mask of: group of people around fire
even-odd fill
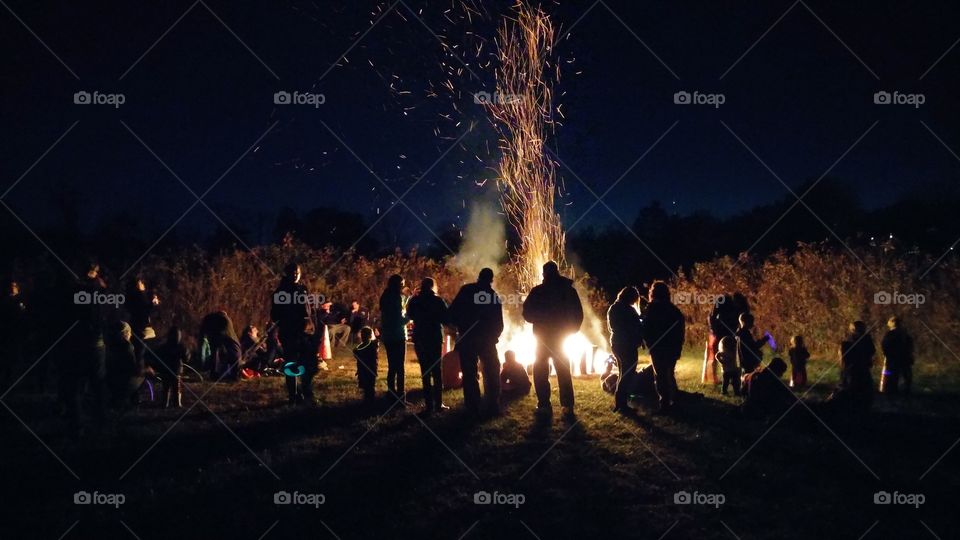
[[[424,414],[446,411],[442,393],[452,379],[462,388],[464,409],[475,416],[494,416],[501,413],[501,394],[525,395],[535,390],[537,415],[552,415],[550,371],[555,372],[562,417],[575,417],[575,399],[570,360],[563,351],[564,339],[580,330],[585,315],[572,279],[562,276],[557,263],[550,261],[542,267],[543,282],[532,288],[522,304],[522,318],[531,325],[537,343],[532,364],[532,385],[526,367],[516,359],[516,351],[506,351],[502,367],[497,345],[504,330],[504,309],[494,288],[494,271],[485,267],[474,282],[462,286],[449,304],[440,296],[435,280],[425,276],[411,296],[401,275],[391,275],[379,299],[379,324],[375,330],[367,311],[354,301],[349,311],[316,301],[304,285],[301,265],[289,263],[272,297],[269,323],[263,336],[255,325],[245,327],[239,339],[225,310],[209,314],[201,320],[195,353],[186,347],[183,329],[172,325],[160,340],[152,328],[151,315],[161,300],[138,278],[132,280],[123,296],[128,320],[107,324],[99,300],[108,291],[97,264],[90,264],[72,289],[74,300],[64,318],[74,324],[62,339],[68,352],[56,364],[58,402],[71,427],[79,431],[81,406],[87,391],[93,396],[92,416],[102,419],[107,406],[124,411],[136,405],[148,374],[161,382],[159,401],[166,407],[182,406],[183,371],[192,365],[207,371],[215,381],[238,379],[245,373],[271,371],[283,376],[290,404],[314,404],[315,375],[326,366],[317,353],[327,335],[335,345],[351,345],[363,403],[374,404],[382,349],[386,362],[386,397],[392,406],[408,406],[405,377],[408,331],[420,369]],[[612,352],[600,384],[614,397],[613,412],[633,415],[636,398],[654,399],[660,412],[669,413],[679,397],[675,369],[686,342],[684,314],[673,304],[668,286],[660,281],[652,283],[644,299],[636,287],[623,287],[606,314]],[[801,335],[792,336],[787,353],[790,364],[790,384],[781,379],[789,367],[779,356],[762,366],[763,348],[772,344],[772,335],[756,336],[753,316],[743,295],[733,294],[720,297],[708,318],[709,335],[702,379],[743,398],[742,410],[749,414],[770,414],[788,409],[799,398],[789,389],[801,390],[809,384],[806,367],[810,354]],[[839,347],[841,382],[827,401],[831,406],[855,410],[869,409],[874,393],[872,371],[876,349],[865,323],[855,320]],[[12,281],[2,299],[0,329],[5,358],[0,368],[2,391],[11,387],[15,366],[23,358],[28,311],[18,284]],[[879,390],[888,393],[911,391],[914,342],[894,316],[880,344],[885,361]],[[455,349],[444,354],[446,335],[456,336]],[[641,365],[641,350],[651,360]]]

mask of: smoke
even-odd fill
[[[497,211],[494,203],[486,202],[473,202],[471,207],[469,220],[464,232],[464,239],[459,252],[455,257],[453,261],[454,266],[470,279],[475,278],[482,268],[488,267],[497,272],[499,266],[506,256],[506,237],[505,224],[502,216]]]

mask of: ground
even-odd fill
[[[916,395],[898,400],[879,398],[872,415],[860,419],[829,416],[817,406],[836,381],[836,365],[824,358],[811,361],[811,381],[821,381],[807,396],[817,416],[800,404],[785,419],[747,420],[737,414],[736,401],[699,384],[700,360],[690,354],[678,366],[680,388],[686,392],[674,415],[661,416],[642,406],[635,420],[615,416],[595,377],[575,378],[578,420],[536,422],[532,395],[507,403],[503,417],[472,423],[459,412],[462,396],[458,389],[444,393],[452,410],[440,416],[419,418],[419,370],[410,350],[406,374],[414,408],[389,410],[386,400],[372,411],[360,407],[351,358],[341,350],[317,383],[323,404],[316,408],[287,407],[281,379],[267,378],[231,384],[192,383],[190,387],[204,402],[183,411],[160,409],[150,402],[76,442],[64,436],[62,423],[53,413],[52,396],[14,393],[4,399],[3,440],[5,538],[321,538],[725,538],[945,538],[959,523],[951,505],[959,482],[960,450],[949,451],[960,436],[957,416],[960,366],[944,360],[919,366]],[[920,506],[874,504],[877,491],[924,495]],[[120,506],[74,504],[78,492],[124,495]],[[274,504],[280,491],[322,504]],[[683,491],[706,504],[676,504]],[[484,491],[501,504],[476,504]],[[188,408],[197,402],[189,390],[183,399]]]

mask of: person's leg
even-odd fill
[[[430,394],[429,399],[432,399],[434,408],[438,410],[442,407],[443,402],[442,393],[443,389],[442,382],[442,364],[441,360],[442,344],[441,340],[431,344],[432,348],[428,352],[428,356],[431,360],[431,364],[428,368],[428,377],[431,381],[430,386]]]
[[[390,393],[400,400],[404,400],[404,377],[405,343],[402,339],[384,343],[386,351],[388,364],[388,389]]]
[[[569,413],[573,411],[575,399],[572,381],[572,375],[570,361],[562,349],[563,337],[551,340],[550,346],[553,352],[553,357],[554,365],[557,375],[560,405],[569,409]]]
[[[478,411],[480,403],[480,391],[478,379],[478,354],[475,348],[458,344],[456,348],[460,357],[460,365],[462,376],[462,384],[465,408],[470,411]]]
[[[490,411],[499,412],[500,389],[500,364],[498,354],[494,343],[487,343],[480,350],[480,361],[482,365],[484,385],[484,394],[483,399],[487,407]]]
[[[741,374],[739,368],[732,368],[731,379],[733,390],[735,396],[742,396],[741,383]],[[675,377],[674,382],[675,384]],[[675,361],[674,364],[675,367]]]
[[[533,381],[538,403],[538,408],[548,409],[550,406],[550,397],[551,389],[549,379],[550,367],[549,360],[552,354],[549,349],[540,338],[537,338],[537,343],[533,368]]]
[[[661,355],[652,353],[651,358],[655,373],[655,383],[661,409],[669,408],[672,397],[672,384],[670,379],[671,371],[669,361]]]
[[[414,349],[421,372],[422,390],[425,410],[430,411],[434,406],[430,374],[431,365],[432,363],[430,354],[428,354],[429,347],[424,343],[420,342],[414,342]]]
[[[637,347],[628,347],[621,346],[613,348],[614,356],[617,362],[619,377],[615,393],[615,405],[618,409],[626,407],[630,394],[634,389],[634,385],[636,374],[636,368],[639,360]]]

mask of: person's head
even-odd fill
[[[484,268],[478,273],[477,283],[483,285],[488,286],[492,285],[494,278],[494,273],[492,269],[488,268]]]
[[[404,280],[402,276],[398,274],[393,274],[388,278],[387,285],[387,290],[399,292],[403,290],[404,284]]]
[[[649,290],[649,302],[670,302],[670,292],[666,283],[662,281],[655,281],[651,286]]]
[[[796,335],[790,338],[790,343],[791,347],[798,348],[805,348],[804,339],[802,335]]]
[[[15,280],[10,280],[8,284],[8,291],[7,291],[10,296],[16,296],[20,294],[20,290],[18,282]]]
[[[320,305],[320,307],[321,311],[325,313],[330,313],[332,308],[332,302],[325,302]]]
[[[352,312],[353,311],[357,311],[360,309],[360,305],[359,302],[355,301],[353,301],[351,305]]]
[[[168,330],[167,335],[167,343],[174,344],[180,344],[182,339],[182,332],[178,326],[173,326]]]
[[[752,314],[748,312],[740,313],[739,320],[740,327],[748,330],[753,328],[754,322],[754,318]]]
[[[558,264],[552,260],[545,263],[542,268],[542,273],[544,281],[545,281],[559,277],[560,273]]]
[[[147,291],[146,290],[146,285],[143,279],[138,278],[135,285],[137,290],[141,292]]]
[[[514,351],[512,350],[507,350],[504,354],[505,363],[512,363],[516,362],[516,355]]]
[[[372,340],[374,335],[373,329],[368,326],[364,326],[359,330],[360,337],[363,342],[368,342]]]
[[[437,288],[435,280],[431,277],[427,277],[422,280],[420,286],[420,291],[423,295],[429,292],[435,293],[437,292]]]
[[[786,370],[786,365],[785,361],[781,358],[775,356],[770,362],[766,368],[769,369],[775,374],[779,377],[783,375]]]
[[[733,351],[735,347],[735,339],[731,336],[724,336],[719,342],[719,352],[729,353]]]
[[[294,283],[298,283],[302,276],[302,269],[300,265],[296,263],[291,262],[284,267],[284,277]]]
[[[90,261],[86,264],[84,273],[87,277],[91,279],[98,277],[100,271],[100,267],[98,263],[94,261]]]
[[[243,331],[243,335],[249,338],[254,341],[258,340],[259,335],[259,331],[257,327],[253,325],[247,325]]]
[[[115,336],[118,340],[125,341],[129,342],[132,338],[132,331],[130,326],[127,322],[119,321],[116,326],[115,332]]]
[[[628,286],[621,289],[618,294],[616,301],[630,305],[634,305],[638,303],[640,298],[639,290],[633,286]]]
[[[888,319],[887,323],[888,329],[893,330],[899,327],[900,325],[900,318],[896,316],[893,316]]]
[[[849,325],[848,330],[853,336],[863,336],[866,332],[866,324],[862,321],[858,320],[853,322]]]

